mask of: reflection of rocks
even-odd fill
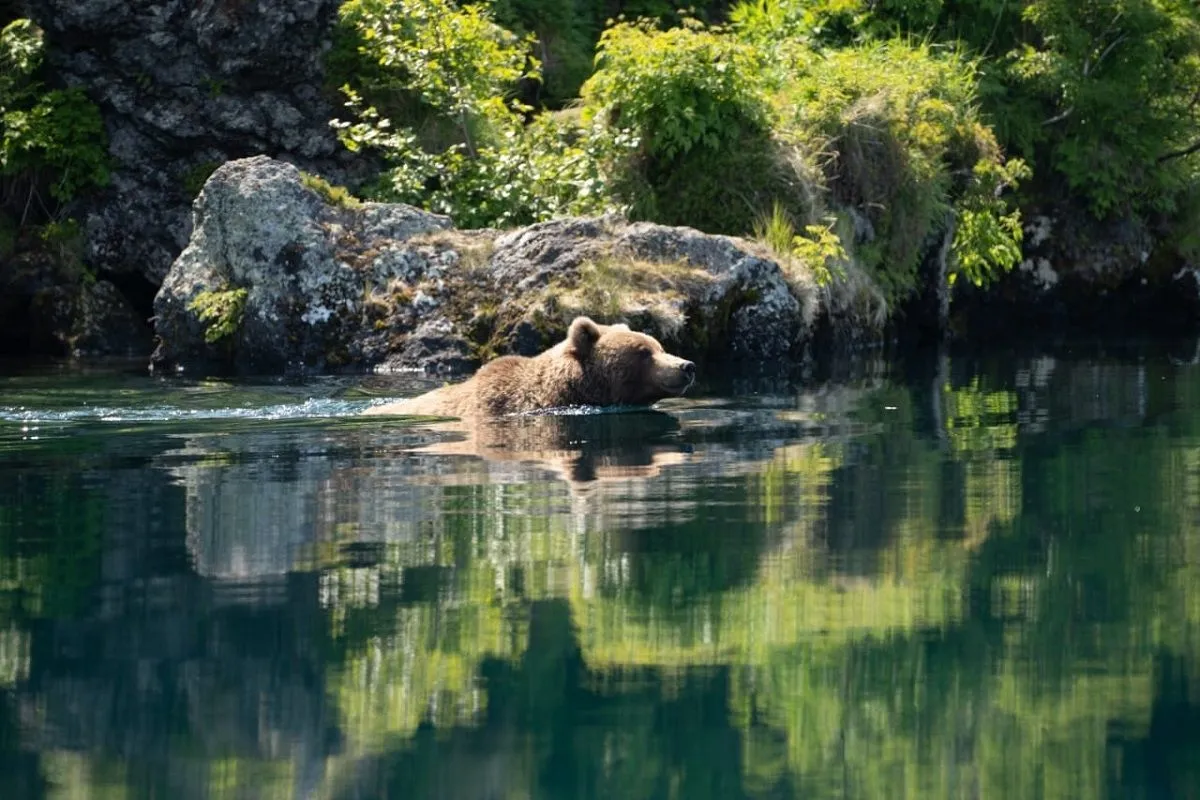
[[[278,445],[276,436],[243,434],[239,436],[191,439],[187,447],[171,453],[171,460],[186,459],[186,463],[170,470],[185,487],[187,498],[187,541],[196,572],[206,577],[233,581],[283,575],[294,567],[298,550],[311,542],[317,519],[317,488],[327,480],[332,468],[327,458],[308,456],[294,450],[263,457]],[[225,450],[231,443],[241,446],[232,452]]]
[[[1100,422],[1109,425],[1138,425],[1176,409],[1175,384],[1181,373],[1179,367],[1158,359],[1142,363],[1132,363],[1127,359],[1108,358],[1099,353],[1096,357],[1061,359],[1049,354],[1017,359],[994,377],[985,390],[995,392],[1014,392],[1016,412],[1006,421],[993,415],[992,424],[1007,422],[1018,424],[1021,434],[1040,434],[1052,427],[1060,430]],[[977,367],[961,361],[955,368],[958,373]],[[962,378],[951,374],[951,388],[961,387]]]
[[[225,581],[262,581],[329,558],[330,550],[364,542],[417,543],[456,523],[444,513],[448,504],[469,502],[468,507],[498,527],[527,525],[532,515],[581,532],[617,524],[634,529],[695,519],[699,505],[692,495],[699,484],[720,476],[741,477],[759,469],[786,440],[828,434],[828,420],[815,429],[807,411],[791,409],[792,419],[780,419],[781,409],[689,412],[687,402],[672,406],[676,413],[648,412],[569,416],[540,415],[499,420],[470,431],[451,423],[412,426],[363,418],[340,433],[340,448],[313,453],[281,444],[277,433],[235,432],[218,437],[196,436],[164,462],[186,490],[188,548],[198,573]],[[752,423],[758,431],[755,437],[739,437],[738,426]]]
[[[171,440],[143,433],[135,438],[112,434],[89,444],[76,472],[53,474],[40,459],[24,470],[0,469],[0,495],[20,498],[20,507],[35,521],[24,530],[37,549],[48,541],[53,557],[35,551],[17,562],[28,592],[39,597],[35,620],[22,619],[20,637],[0,626],[0,679],[20,719],[20,745],[61,765],[61,758],[82,754],[79,781],[96,780],[87,770],[130,765],[131,796],[211,797],[218,776],[211,762],[227,759],[270,760],[290,764],[285,778],[295,796],[309,796],[305,786],[319,780],[325,757],[337,747],[336,718],[323,689],[327,650],[324,640],[325,611],[319,606],[316,576],[285,576],[265,585],[214,586],[189,571],[181,534],[185,513],[182,491],[152,459],[172,457]],[[49,573],[38,565],[48,560],[56,565]],[[8,776],[0,793],[13,790]],[[68,784],[63,794],[82,789]]]

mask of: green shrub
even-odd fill
[[[1027,156],[1063,175],[1071,191],[1085,198],[1096,215],[1174,210],[1176,198],[1185,185],[1198,179],[1198,157],[1193,154],[1190,167],[1179,163],[1183,150],[1200,141],[1200,6],[1186,0],[1125,0],[1114,2],[1060,0],[1024,1],[1019,23],[1034,33],[1002,62],[1006,68],[995,76],[1007,92],[997,91],[997,116],[1009,112],[1017,122],[1001,128]],[[1015,95],[1024,103],[1014,111],[1004,106],[1004,93]]]
[[[248,291],[243,288],[218,291],[203,291],[197,294],[188,305],[189,310],[193,311],[203,323],[207,323],[204,336],[206,342],[214,344],[235,333],[241,326]]]
[[[745,0],[730,13],[743,36],[768,40],[785,35],[822,48],[907,34],[947,43],[978,56],[979,102],[1005,151],[1021,156],[1037,170],[1027,187],[1049,202],[1082,201],[1097,216],[1175,213],[1179,199],[1200,177],[1200,104],[1195,101],[1200,75],[1200,4],[1188,0],[835,0]]]
[[[890,299],[903,297],[915,287],[918,265],[929,238],[953,210],[959,218],[954,245],[953,275],[962,272],[977,282],[1018,263],[1021,230],[1018,217],[999,196],[1002,189],[1027,174],[1022,162],[1005,163],[991,131],[981,121],[976,102],[973,64],[954,53],[892,41],[828,52],[785,86],[776,99],[784,129],[801,147],[818,148],[815,159],[823,165],[833,207],[852,209],[868,223],[871,233],[853,243],[853,256],[881,282]]]
[[[363,48],[381,67],[380,80],[405,89],[410,98],[458,132],[449,142],[436,142],[413,128],[395,125],[352,87],[344,87],[353,121],[334,121],[344,143],[352,149],[371,148],[384,156],[388,167],[367,193],[373,198],[411,203],[450,215],[458,225],[466,227],[515,226],[565,214],[597,213],[612,207],[602,186],[599,149],[620,147],[620,137],[598,137],[566,118],[541,114],[526,125],[522,115],[530,110],[510,99],[511,88],[521,77],[536,77],[536,62],[525,62],[527,43],[495,25],[481,7],[458,8],[446,0],[405,0],[389,6],[376,0],[354,0],[343,8],[343,19],[352,19],[362,34]]]
[[[359,54],[379,68],[371,73],[365,98],[371,103],[371,90],[387,89],[415,100],[433,113],[453,123],[458,142],[472,157],[489,137],[501,136],[520,122],[519,107],[510,101],[518,81],[533,74],[537,64],[529,60],[529,43],[497,25],[483,6],[458,6],[450,0],[352,0],[340,8],[341,20],[357,34]]]
[[[19,18],[0,31],[0,180],[7,184],[7,196],[23,193],[26,210],[34,200],[45,216],[52,216],[56,210],[49,200],[63,204],[82,189],[107,183],[108,163],[103,124],[98,110],[79,89],[47,90],[37,78],[43,47],[41,31],[28,20]],[[50,198],[40,196],[43,186]]]
[[[586,117],[600,115],[609,123],[637,133],[648,156],[669,160],[701,147],[714,151],[734,144],[749,132],[765,136],[769,129],[768,108],[757,77],[765,66],[760,52],[718,29],[708,29],[692,19],[673,29],[659,30],[651,19],[610,26],[601,37],[597,55],[599,68],[582,89]]]
[[[755,219],[778,200],[803,217],[808,189],[803,167],[793,162],[792,153],[773,136],[764,80],[765,53],[719,27],[708,28],[693,19],[663,31],[651,19],[615,24],[602,35],[598,51],[598,69],[582,89],[585,118],[599,121],[612,136],[621,136],[626,146],[604,150],[611,160],[604,165],[612,193],[628,206],[632,216],[669,224],[687,224],[712,232],[749,234]]]

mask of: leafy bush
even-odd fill
[[[1200,147],[1200,6],[1186,0],[1123,0],[1116,2],[1061,0],[1034,0],[1023,3],[1019,23],[1035,33],[1008,54],[996,79],[1025,103],[1014,115],[1017,121],[1002,128],[1027,156],[1063,175],[1072,191],[1084,197],[1096,215],[1173,210],[1179,190],[1198,177],[1195,156],[1190,170],[1178,164],[1190,146]],[[1006,111],[1001,91],[996,91],[998,116]]]
[[[691,19],[675,29],[659,30],[653,20],[616,24],[602,34],[597,53],[599,68],[582,89],[586,116],[602,115],[609,123],[637,133],[648,156],[669,160],[684,155],[697,146],[713,150],[732,145],[748,133],[766,134],[769,129],[768,108],[756,76],[763,70],[761,53],[718,29],[708,29]]]
[[[524,116],[530,110],[511,98],[517,80],[537,77],[537,64],[526,56],[528,43],[499,28],[481,7],[459,8],[447,0],[402,0],[391,4],[375,0],[353,0],[343,8],[343,18],[352,21],[361,34],[361,50],[384,70],[375,84],[402,87],[413,100],[453,127],[456,135],[447,142],[436,142],[412,128],[395,126],[352,87],[344,87],[354,121],[335,121],[344,143],[351,149],[371,148],[383,154],[389,166],[369,192],[378,199],[408,202],[450,215],[459,226],[474,227],[521,225],[563,214],[601,212],[611,206],[601,187],[599,147],[620,147],[620,137],[595,137],[566,118],[542,115],[525,125]]]
[[[595,120],[631,146],[608,150],[611,159],[605,166],[613,194],[629,207],[632,216],[670,224],[687,224],[712,232],[748,234],[756,218],[778,200],[803,214],[809,187],[803,168],[774,137],[764,81],[765,53],[719,27],[708,28],[694,20],[686,20],[678,27],[661,31],[652,19],[615,24],[602,35],[598,51],[598,69],[582,89],[585,119]]]
[[[43,48],[41,31],[27,19],[18,19],[0,30],[0,190],[0,205],[10,208],[21,205],[20,218],[26,221],[33,205],[46,218],[54,216],[57,204],[67,201],[83,188],[107,182],[107,158],[103,124],[98,110],[79,89],[49,90],[37,79]]]
[[[1052,203],[1077,198],[1098,217],[1115,214],[1175,213],[1179,198],[1200,179],[1200,106],[1195,90],[1200,84],[1200,4],[1185,0],[793,0],[745,0],[730,15],[744,36],[771,39],[778,30],[820,47],[870,41],[902,34],[953,44],[979,57],[979,101],[1005,151],[1018,154],[1035,167],[1036,179],[1027,185]]]
[[[1000,198],[1000,191],[1028,173],[1022,161],[1004,162],[992,131],[982,123],[976,106],[973,64],[954,53],[893,41],[831,51],[786,85],[776,98],[784,129],[799,146],[818,149],[814,158],[822,164],[833,207],[850,209],[862,220],[853,255],[880,280],[890,297],[902,297],[915,287],[918,263],[930,237],[953,210],[959,219],[953,250],[955,258],[952,276],[960,271],[977,283],[1019,261],[1021,229],[1018,216]]]
[[[529,75],[529,45],[495,23],[483,6],[457,6],[449,0],[353,0],[341,7],[340,16],[354,28],[361,40],[360,51],[380,67],[377,82],[408,92],[432,111],[452,121],[468,154],[475,155],[477,138],[507,131],[519,120],[512,105],[506,101],[518,81]]]

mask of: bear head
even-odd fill
[[[646,334],[633,331],[625,324],[601,325],[586,317],[576,317],[570,326],[565,344],[567,356],[577,359],[582,369],[582,402],[597,405],[648,405],[668,397],[681,395],[694,383],[696,368],[694,363],[667,353],[656,339]]]

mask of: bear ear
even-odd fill
[[[584,315],[574,319],[569,328],[567,339],[571,351],[580,358],[588,355],[601,334],[600,327],[592,320]]]
[[[630,332],[631,330],[627,324],[623,323],[616,323],[608,326],[612,331]]]

